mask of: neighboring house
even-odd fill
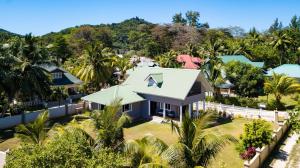
[[[76,94],[76,91],[77,89],[83,82],[79,79],[68,72],[64,69],[60,67],[58,67],[54,65],[42,65],[40,66],[52,75],[52,86],[59,86],[64,87],[68,89],[69,94]]]
[[[152,59],[147,57],[133,56],[130,59],[130,63],[135,64],[137,68],[138,67],[155,67],[159,66],[157,62],[154,62],[156,61]]]
[[[264,62],[254,62],[250,60],[246,57],[243,55],[224,55],[219,57],[221,58],[221,59],[224,64],[225,64],[231,61],[238,61],[244,63],[246,63],[258,68],[263,68],[264,66]]]
[[[264,66],[264,62],[254,62],[249,59],[243,55],[222,55],[224,56],[219,56],[219,57],[222,61],[224,64],[228,63],[232,61],[237,61],[243,63],[249,64],[255,67],[259,68],[263,68]],[[218,92],[222,95],[227,96],[235,96],[235,92],[232,88],[235,86],[227,80],[226,82],[219,85],[217,87]],[[224,79],[226,76],[224,71],[222,69],[222,75]]]
[[[123,83],[86,96],[82,98],[85,101],[89,102],[90,109],[102,109],[116,99],[121,99],[122,108],[122,112],[125,112],[130,115],[133,119],[148,118],[154,115],[161,115],[165,118],[167,116],[174,118],[179,118],[180,122],[186,110],[188,110],[191,115],[192,113],[193,104],[196,103],[197,110],[199,107],[198,100],[205,100],[205,92],[213,90],[200,70],[180,69],[153,67],[145,67],[141,68],[137,67],[128,71],[128,77]],[[202,106],[206,106],[204,102]]]
[[[281,65],[275,68],[268,70],[266,76],[272,76],[273,73],[279,74],[283,74],[288,76],[289,77],[294,78],[300,82],[300,65],[296,64],[284,64],[282,65]]]
[[[179,55],[178,54],[177,59],[178,62],[183,64],[182,67],[186,69],[199,69],[200,65],[200,64],[204,62],[205,61],[201,59],[196,57],[193,57],[189,55]]]

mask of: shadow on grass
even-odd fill
[[[126,124],[124,128],[129,128],[137,126],[145,123],[151,121],[151,119],[143,119],[135,121],[134,121],[130,123]]]

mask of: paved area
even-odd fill
[[[293,135],[289,137],[284,141],[283,145],[275,155],[273,160],[270,165],[270,167],[275,168],[282,168],[289,167],[288,165],[291,153],[294,147],[297,143],[299,136],[298,134],[293,134]],[[298,166],[296,166],[300,168],[298,163]],[[295,168],[297,167],[292,167]],[[300,152],[299,150],[298,152]]]

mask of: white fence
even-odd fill
[[[0,129],[4,129],[13,127],[22,123],[28,123],[34,121],[37,117],[43,110],[38,110],[40,111],[31,112],[23,114],[5,117],[4,118],[0,118]],[[67,104],[69,105],[64,105],[60,106],[52,107],[48,109],[49,113],[49,118],[51,119],[61,117],[66,115],[70,115],[75,114],[79,112],[83,109],[83,104]]]
[[[4,152],[0,151],[0,168],[4,167],[5,162],[6,154],[8,151],[8,150]]]
[[[244,162],[244,168],[258,168],[262,166],[264,162],[269,156],[274,149],[278,142],[281,140],[288,130],[289,126],[286,120],[282,123],[280,123],[280,125],[278,129],[273,131],[272,140],[270,144],[268,145],[263,146],[261,149],[256,149],[256,154],[251,160],[247,161]]]
[[[275,111],[270,111],[261,109],[257,109],[253,108],[243,107],[231,105],[227,105],[210,102],[206,102],[205,104],[206,108],[217,109],[215,110],[221,111],[234,116],[239,116],[247,118],[255,119],[260,118],[264,119],[268,121],[274,121],[278,120]],[[278,111],[278,117],[282,118],[283,119],[287,119],[289,115],[288,114],[287,112],[282,111]],[[200,106],[202,109],[204,108]],[[199,102],[202,103],[204,102]]]

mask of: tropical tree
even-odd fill
[[[287,51],[289,47],[290,42],[291,44],[291,39],[286,32],[282,31],[277,31],[273,32],[272,40],[270,44],[274,47],[273,48],[278,50],[280,54],[280,60],[279,64],[281,65],[283,62],[284,61],[285,61],[289,58],[285,58],[287,55]]]
[[[38,44],[38,39],[30,34],[24,36],[24,41],[22,38],[20,43],[13,44],[12,49],[16,57],[16,73],[18,74],[17,83],[18,81],[19,94],[23,97],[28,96],[32,97],[36,95],[43,98],[50,94],[51,91],[50,86],[51,83],[49,73],[44,69],[40,65],[49,63],[48,59],[48,55],[46,49]]]
[[[95,110],[92,114],[92,119],[94,123],[95,127],[98,131],[98,138],[99,140],[98,145],[115,149],[119,149],[122,144],[123,144],[124,140],[124,138],[123,127],[131,121],[130,117],[124,113],[120,114],[121,109],[122,111],[122,106],[120,105],[121,101],[120,99],[115,99],[110,105],[106,106],[105,106],[104,110]]]
[[[281,100],[282,96],[288,95],[291,94],[298,92],[300,92],[300,84],[293,78],[291,78],[287,76],[286,75],[273,73],[272,77],[265,82],[264,85],[264,90],[266,94],[272,94],[276,97],[275,98],[277,104],[281,104]]]
[[[98,43],[92,43],[92,44],[88,46],[84,52],[83,57],[83,64],[79,70],[77,74],[81,80],[92,84],[98,90],[105,84],[111,75],[113,70],[112,65],[112,58],[114,55],[110,50],[109,48],[104,48],[102,44]]]
[[[125,57],[123,58],[116,57],[115,61],[114,62],[115,65],[113,66],[117,68],[117,70],[120,74],[120,78],[119,82],[122,82],[125,78],[125,77],[127,70],[128,70],[134,66],[135,65],[131,64],[129,59]]]
[[[47,131],[48,133],[47,125],[46,125],[49,118],[49,114],[46,110],[45,112],[39,114],[39,115],[34,122],[24,125],[25,124],[21,124],[16,127],[16,136],[22,140],[22,142],[31,144],[35,144],[40,146],[43,145],[47,137]]]
[[[182,13],[177,13],[173,16],[172,21],[174,24],[180,24],[184,25],[188,22],[187,21],[182,15]]]
[[[195,119],[191,118],[187,113],[183,120],[181,126],[172,121],[171,124],[172,131],[176,132],[179,137],[178,141],[180,150],[184,150],[184,158],[187,162],[189,168],[190,167],[201,166],[206,167],[211,160],[211,159],[215,157],[218,153],[227,143],[232,142],[236,142],[236,139],[229,135],[217,135],[210,133],[205,132],[204,129],[208,127],[209,125],[215,118],[214,116],[215,114],[211,112],[202,112],[199,118]],[[180,156],[168,155],[166,154],[165,157],[169,156],[169,159],[176,160],[175,158]],[[179,152],[175,152],[177,148],[173,148],[174,151],[171,153],[181,153]],[[166,153],[171,152],[167,150]]]
[[[179,67],[179,63],[177,61],[177,53],[174,51],[172,50],[168,52],[157,57],[158,63],[159,63],[161,67],[170,68],[175,68]]]
[[[131,166],[136,167],[145,167],[153,165],[156,165],[160,167],[169,167],[167,161],[163,159],[163,152],[169,147],[163,141],[151,135],[147,135],[141,139],[127,141],[124,147],[124,151],[130,158]]]

